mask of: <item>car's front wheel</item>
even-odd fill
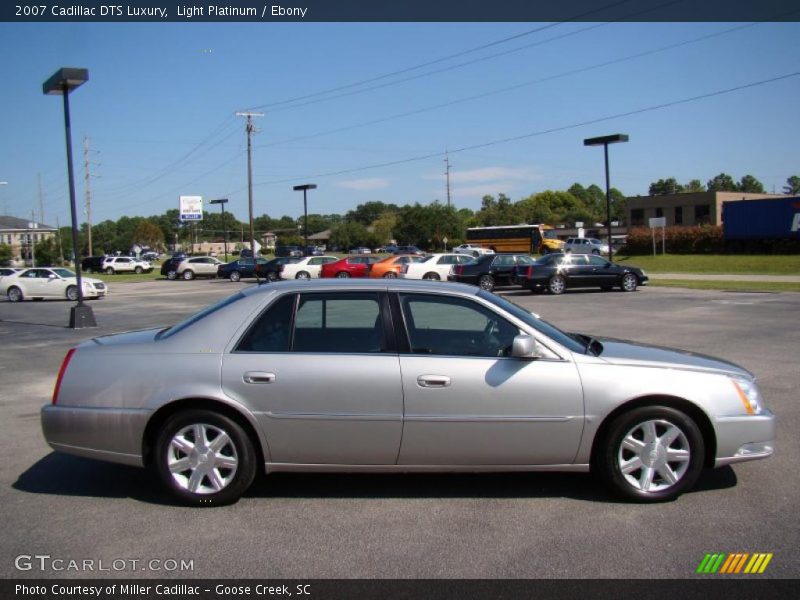
[[[78,301],[78,287],[73,285],[66,288],[66,299],[70,301]]]
[[[397,273],[393,271],[388,271],[382,276],[385,278],[397,278]]]
[[[632,273],[626,273],[622,278],[621,283],[621,287],[623,291],[628,292],[632,292],[636,290],[638,285],[638,280],[636,276]]]
[[[194,272],[191,270],[185,270],[182,275],[183,279],[189,281],[193,279],[194,279]]]
[[[136,266],[134,270],[136,274],[142,274],[143,272],[143,268],[140,266]]]
[[[596,449],[593,466],[613,491],[626,499],[643,502],[655,502],[672,500],[692,487],[698,478],[704,464],[705,450],[702,435],[696,423],[686,414],[673,408],[662,406],[645,406],[621,414],[610,425],[604,438]]]
[[[230,281],[235,282],[236,282],[240,281],[241,277],[241,276],[240,272],[236,271],[232,271],[229,276]]]
[[[7,297],[10,302],[18,302],[23,301],[24,297],[23,293],[20,288],[16,287],[10,287],[7,291]]]
[[[106,269],[106,273],[109,275],[113,275],[115,272],[113,268],[111,267],[109,267]]]
[[[172,415],[163,425],[158,435],[155,450],[155,466],[161,480],[172,493],[187,504],[198,506],[220,505],[235,502],[249,488],[256,474],[256,454],[252,441],[240,425],[226,416],[207,410],[189,410]]]

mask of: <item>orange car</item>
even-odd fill
[[[404,264],[423,261],[426,257],[422,256],[408,255],[397,255],[388,257],[372,265],[369,275],[372,278],[378,278],[382,277],[389,278],[396,278],[401,269]]]

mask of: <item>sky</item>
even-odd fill
[[[299,217],[303,210],[302,195],[291,186],[314,182],[319,188],[308,193],[309,213],[344,213],[372,199],[394,204],[446,202],[445,153],[449,156],[452,203],[458,208],[479,209],[483,195],[504,193],[515,201],[541,191],[566,189],[574,183],[604,185],[603,149],[583,147],[583,138],[619,133],[630,135],[629,143],[610,146],[611,184],[627,195],[646,195],[650,183],[661,178],[708,180],[723,171],[738,179],[749,173],[780,194],[788,176],[800,174],[800,23],[0,23],[0,62],[3,74],[0,108],[0,205],[0,213],[52,224],[70,222],[62,100],[42,93],[42,83],[61,66],[88,68],[91,80],[70,95],[76,190],[81,221],[85,218],[85,156],[89,161],[93,224],[125,216],[152,216],[177,207],[180,194],[229,199],[226,208],[242,221],[248,218],[245,120],[236,111],[260,112],[253,140],[254,215]]]

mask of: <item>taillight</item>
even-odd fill
[[[61,364],[53,392],[52,403],[54,406],[57,402],[63,377],[67,369],[69,363],[76,349],[72,347],[67,353]]]
[[[457,275],[462,275],[463,271],[463,266],[459,265],[458,266],[454,266],[454,273]]]
[[[530,278],[532,276],[533,270],[533,266],[531,265],[527,267],[526,272],[526,277]]]

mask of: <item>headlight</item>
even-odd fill
[[[736,389],[739,396],[748,414],[753,415],[759,414],[764,410],[762,398],[759,391],[754,381],[738,377],[736,378],[731,378],[731,382]]]

